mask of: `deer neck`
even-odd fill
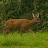
[[[31,21],[31,24],[34,24],[36,20],[35,19],[34,17]]]
[[[28,24],[29,25],[31,25],[35,23],[35,18],[34,18],[31,20],[30,21]]]

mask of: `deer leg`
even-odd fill
[[[22,37],[23,31],[23,29],[25,28],[20,28],[20,33]]]
[[[30,28],[29,27],[28,31],[33,34],[34,34],[33,30]]]
[[[10,30],[8,28],[5,33],[7,36],[10,32]]]
[[[10,30],[9,31],[8,27],[5,26],[3,29],[3,31],[4,35],[5,35],[9,34]]]
[[[22,37],[23,32],[21,30],[20,33]]]

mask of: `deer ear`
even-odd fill
[[[39,17],[39,13],[38,12],[37,17]]]
[[[33,17],[35,17],[33,13],[32,12]]]

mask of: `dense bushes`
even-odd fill
[[[39,23],[35,23],[33,26],[33,29],[36,30],[34,31],[39,30],[43,28],[44,31],[44,28],[48,29],[47,25],[48,27],[48,0],[0,0],[0,19],[1,17],[0,22],[0,30],[2,27],[3,24],[4,26],[4,22],[9,19],[11,18],[16,19],[23,18],[32,19],[33,18],[31,14],[32,12],[37,13],[39,12],[40,14],[40,19],[41,21],[39,25]],[[30,17],[29,15],[30,13]]]

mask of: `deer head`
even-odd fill
[[[40,22],[39,13],[35,14],[32,13],[33,17],[35,21],[36,22]]]

